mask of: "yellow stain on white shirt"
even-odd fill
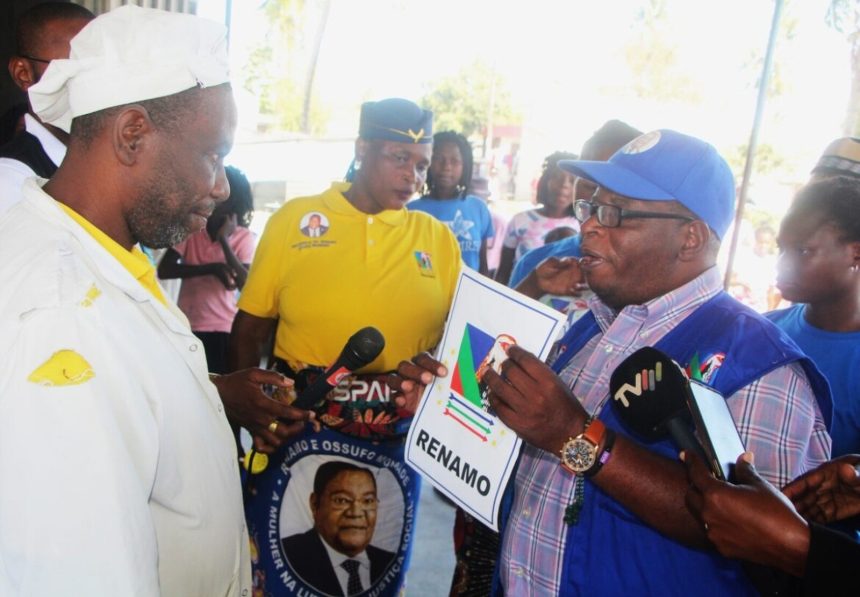
[[[86,294],[84,299],[79,304],[84,307],[88,307],[92,306],[96,299],[102,294],[100,289],[93,283],[90,287]]]
[[[78,385],[84,383],[95,376],[92,367],[85,358],[73,350],[64,349],[56,352],[46,361],[32,372],[28,377],[28,381],[45,386],[63,386]]]

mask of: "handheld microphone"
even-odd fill
[[[691,398],[690,382],[683,370],[667,355],[652,347],[644,347],[631,355],[620,364],[613,373],[610,380],[610,394],[614,411],[625,426],[647,441],[656,441],[668,433],[682,450],[696,453],[706,464],[711,461],[694,435],[688,402]]]
[[[335,361],[326,371],[315,378],[313,382],[298,395],[292,406],[303,409],[312,409],[324,400],[326,396],[344,377],[368,364],[378,357],[385,345],[385,340],[379,329],[369,326],[359,330],[349,338],[341,353]]]

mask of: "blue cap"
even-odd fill
[[[592,181],[620,195],[639,200],[675,200],[682,204],[708,225],[720,238],[724,236],[734,217],[735,189],[734,177],[728,165],[713,146],[699,139],[667,129],[661,129],[641,135],[620,149],[606,162],[575,160],[565,160],[558,163],[560,168]]]
[[[422,109],[416,104],[408,100],[399,98],[390,98],[374,102],[366,102],[362,104],[360,120],[359,137],[366,139],[379,139],[403,143],[424,144],[432,143],[432,130],[433,116],[432,112]]]

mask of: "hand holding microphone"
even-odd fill
[[[314,417],[314,413],[306,412],[314,408],[325,399],[326,395],[346,376],[372,362],[383,350],[385,343],[384,337],[376,328],[368,326],[359,330],[349,338],[341,353],[332,365],[315,379],[288,407],[274,400],[268,400],[275,406],[289,413],[298,415],[294,420],[280,415],[275,417],[264,430],[255,433],[254,447],[246,457],[249,470],[258,452],[272,453],[281,445],[286,437],[301,430],[307,420],[313,422],[318,430],[319,426]],[[269,375],[283,377],[273,372],[262,372]]]
[[[298,395],[292,406],[303,409],[311,409],[319,405],[330,391],[345,377],[355,371],[367,365],[377,358],[384,348],[385,340],[380,331],[372,326],[368,326],[359,330],[349,338],[341,353],[335,361],[326,371],[315,378],[313,382]]]

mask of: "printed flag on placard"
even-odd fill
[[[481,392],[479,386],[477,374],[480,365],[494,344],[494,338],[471,324],[467,323],[464,329],[463,336],[451,383],[451,389],[477,407],[482,409]]]

